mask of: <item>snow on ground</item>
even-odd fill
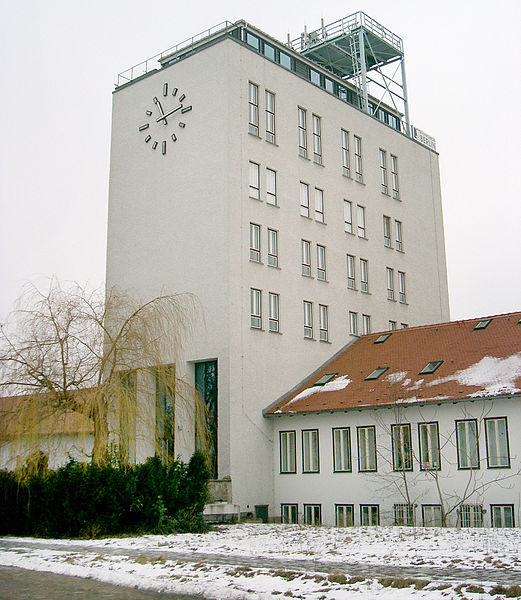
[[[458,586],[425,581],[420,569],[427,567],[441,567],[445,570],[495,568],[521,575],[521,529],[450,529],[385,527],[363,528],[336,528],[274,525],[244,524],[232,526],[218,526],[207,534],[188,534],[93,540],[52,540],[53,550],[46,548],[51,541],[31,538],[4,538],[11,543],[16,542],[17,549],[0,549],[0,564],[93,578],[113,583],[185,594],[201,594],[208,598],[223,600],[296,597],[308,600],[378,599],[382,600],[420,598],[428,600],[462,598]],[[385,580],[350,576],[340,563],[361,563],[376,565],[418,567],[417,581]],[[330,573],[296,571],[294,564],[284,569],[246,567],[248,557],[288,560],[315,560],[330,563]],[[491,598],[492,584],[463,589],[464,596],[470,600]],[[205,553],[241,559],[241,565],[218,565],[205,562]],[[193,562],[169,560],[168,552],[188,553],[201,560]],[[104,554],[103,549],[119,549],[123,555]],[[149,550],[164,551],[164,555],[143,555]]]

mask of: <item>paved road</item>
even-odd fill
[[[30,571],[18,568],[0,566],[0,600],[73,600],[77,599],[102,600],[201,600],[201,597],[172,595],[133,588],[127,588],[109,584],[90,579],[53,574],[48,572]]]

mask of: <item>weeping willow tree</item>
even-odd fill
[[[205,421],[205,407],[191,386],[176,376],[175,367],[183,342],[189,334],[197,307],[193,296],[186,294],[158,296],[144,303],[137,303],[128,296],[115,290],[105,295],[98,291],[89,291],[76,284],[64,289],[54,279],[45,293],[33,285],[27,288],[6,323],[0,326],[0,393],[3,397],[0,432],[3,442],[21,442],[26,455],[40,451],[43,438],[50,439],[54,433],[83,433],[92,439],[89,459],[98,464],[116,458],[124,462],[136,459],[137,445],[147,455],[173,456],[176,414],[191,423]]]

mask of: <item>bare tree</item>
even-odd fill
[[[33,285],[27,288],[6,323],[0,325],[0,389],[3,396],[17,396],[16,414],[13,418],[18,434],[26,434],[34,424],[46,418],[74,413],[92,421],[94,434],[92,461],[99,463],[108,459],[109,443],[115,439],[121,453],[125,455],[125,441],[135,433],[137,373],[153,372],[164,394],[172,396],[176,383],[174,366],[185,338],[189,334],[197,303],[191,294],[162,295],[140,304],[118,290],[112,290],[105,295],[98,291],[89,291],[75,283],[64,290],[56,280],[52,280],[47,291],[43,292]],[[162,417],[165,427],[173,427],[174,407],[164,400]]]

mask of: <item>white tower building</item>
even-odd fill
[[[192,338],[188,340],[175,373],[195,384],[209,405],[215,435],[216,479],[225,480],[221,493],[248,513],[259,505],[273,507],[273,437],[271,421],[263,418],[262,410],[356,336],[368,332],[448,320],[449,315],[438,157],[431,138],[409,124],[401,40],[361,12],[283,45],[245,22],[225,23],[121,74],[113,98],[107,269],[107,287],[119,286],[143,301],[164,292],[190,292],[198,298],[201,308]],[[177,416],[175,452],[185,457],[194,450],[193,426]],[[383,71],[394,62],[401,62],[401,80],[394,81]],[[139,443],[135,455],[140,461],[154,450]],[[385,104],[372,89],[386,92]]]

